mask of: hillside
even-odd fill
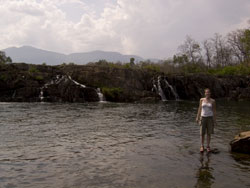
[[[85,64],[91,62],[95,62],[101,60],[105,60],[111,62],[129,62],[131,58],[135,58],[135,62],[138,62],[144,60],[143,58],[135,55],[124,55],[117,52],[95,51],[80,53],[74,53],[67,55],[60,53],[44,50],[36,48],[29,46],[24,46],[17,48],[18,47],[13,47],[1,50],[6,53],[6,55],[11,57],[14,63],[15,62],[23,62],[31,64],[40,64],[45,63],[49,65],[58,65],[64,63],[68,63],[72,62],[76,64]]]

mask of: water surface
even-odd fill
[[[125,187],[142,188],[223,187],[233,188],[238,187],[250,187],[250,156],[230,153],[229,142],[240,131],[250,130],[250,102],[237,102],[217,101],[218,124],[211,145],[219,150],[219,154],[199,155],[199,126],[194,122],[198,103],[185,101],[173,102],[169,101],[165,103],[150,104],[90,103],[86,104],[32,103],[0,103],[0,187],[12,188],[16,187],[21,188],[76,188],[80,187],[101,188]]]

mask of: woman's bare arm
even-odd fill
[[[212,103],[213,109],[213,118],[215,124],[216,122],[216,103],[214,99]]]
[[[202,101],[203,99],[201,97],[198,110],[196,120],[197,124],[199,122],[201,114],[201,109]]]

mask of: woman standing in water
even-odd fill
[[[207,134],[207,152],[209,152],[211,151],[210,146],[211,134],[215,133],[214,132],[214,127],[216,124],[216,107],[215,100],[210,97],[211,95],[210,89],[207,88],[203,91],[205,91],[205,98],[201,98],[200,100],[196,121],[200,126],[201,144],[200,152],[203,152],[204,150],[204,142],[205,134]]]

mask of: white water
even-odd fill
[[[12,96],[12,98],[15,98],[16,94],[16,90],[15,90]]]
[[[178,94],[174,89],[172,86],[173,85],[170,85],[166,79],[165,77],[164,81],[165,80],[166,85],[170,88],[171,92],[175,97],[175,100],[178,100],[179,98]]]
[[[99,102],[105,102],[105,98],[103,94],[101,93],[101,89],[99,88],[98,87],[96,91],[99,97]]]
[[[44,93],[43,89],[45,88],[42,88],[40,92],[39,99],[40,97],[41,103],[43,101],[44,97]]]
[[[160,79],[162,77],[158,76],[157,85],[157,89],[158,93],[161,97],[162,101],[167,101],[166,97],[163,91],[161,86]]]
[[[69,79],[77,85],[81,86],[82,88],[86,88],[86,86],[82,84],[79,83],[71,78],[71,76],[68,76]]]
[[[67,81],[66,80],[68,79],[74,83],[75,84],[83,88],[86,88],[86,86],[72,79],[71,76],[59,75],[58,76],[57,74],[56,79],[52,79],[51,81],[47,83],[42,87],[40,89],[40,93],[39,97],[41,102],[43,102],[44,98],[44,89],[48,87],[49,85],[58,84],[63,80]],[[101,92],[100,88],[97,88],[96,90],[97,96],[98,94],[99,100],[100,102],[104,102],[105,101],[105,97],[104,96]]]
[[[96,92],[99,98],[99,102],[104,102],[105,100],[104,96],[101,92],[100,88],[98,88],[97,87]],[[72,79],[71,76],[68,76],[68,77],[71,81],[77,85],[78,85],[83,88],[86,88],[86,86],[82,84],[81,84],[78,82]]]
[[[64,79],[67,77],[63,75],[58,75],[57,74],[56,79],[52,79],[51,81],[47,83],[42,87],[40,89],[40,93],[39,97],[41,102],[43,102],[44,96],[44,89],[48,87],[49,85],[58,84]]]
[[[160,80],[161,82],[161,76],[158,76],[158,78],[156,82],[154,79],[153,84],[152,92],[153,91],[155,90],[161,97],[162,101],[167,101],[167,100],[166,96],[162,88],[161,84]],[[175,90],[171,84],[170,85],[166,79],[165,77],[164,80],[166,84],[167,87],[170,88],[171,93],[172,93],[175,98],[175,100],[179,100],[179,96],[177,92]]]

